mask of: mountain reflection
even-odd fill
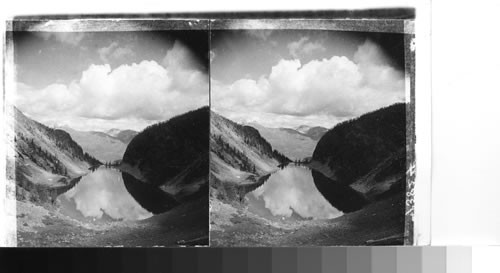
[[[306,168],[297,166],[289,166],[272,174],[264,184],[248,194],[247,195],[249,203],[249,210],[264,217],[274,219],[287,219],[291,220],[314,219],[331,219],[341,216],[342,212],[332,206],[318,190],[315,185],[310,170]]]
[[[356,211],[360,209],[368,203],[361,193],[358,192],[351,188],[350,186],[344,185],[336,181],[330,179],[318,171],[312,170],[312,176],[316,187],[331,205],[337,208],[343,212],[351,212]]]
[[[161,213],[171,209],[179,204],[172,196],[156,187],[152,186],[137,179],[131,175],[125,172],[122,172],[122,176],[125,187],[134,199],[143,207],[149,211],[155,214]]]
[[[135,221],[149,218],[155,214],[163,212],[177,205],[176,201],[171,197],[159,189],[139,181],[129,175],[112,168],[107,168],[101,167],[86,175],[72,181],[73,183],[61,190],[62,194],[57,197],[61,205],[59,210],[64,214],[73,218],[85,221],[113,221],[122,220]]]
[[[80,179],[79,183],[58,198],[61,202],[61,208],[62,212],[75,218],[89,218],[100,219],[106,216],[114,220],[139,220],[151,217],[152,213],[143,208],[128,192],[124,185],[123,180],[118,170],[105,168],[99,168],[99,169],[84,176]]]

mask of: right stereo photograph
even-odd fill
[[[380,29],[372,22],[368,25],[345,22],[339,24],[335,22],[251,21],[227,21],[213,23],[211,32],[210,55],[211,112],[210,131],[210,246],[282,246],[377,245],[413,245],[413,198],[415,133],[414,128],[414,47],[411,42],[414,34],[404,32],[406,25],[384,23]]]

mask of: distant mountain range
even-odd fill
[[[317,126],[309,129],[305,134],[311,138],[317,141],[328,131],[328,129],[323,127]]]
[[[118,138],[107,133],[94,131],[80,131],[67,127],[62,127],[62,129],[69,133],[74,140],[81,145],[84,151],[94,156],[98,159],[103,162],[109,162],[122,159],[124,153],[128,143]],[[118,134],[124,131],[120,131],[116,133]],[[138,132],[132,131],[136,134]]]
[[[115,129],[111,129],[106,132],[106,133],[111,136],[121,141],[125,144],[129,144],[132,139],[138,134],[138,132],[133,130],[125,130]]]
[[[305,134],[313,127],[306,125],[300,125],[302,126],[298,126],[298,127],[294,129],[297,131],[303,134]]]
[[[301,125],[294,129],[286,128],[282,128],[280,129],[286,130],[292,132],[294,131],[312,139],[318,141],[328,130],[329,129],[319,126],[315,126]]]
[[[303,159],[309,157],[311,157],[318,141],[321,137],[328,129],[319,126],[313,127],[302,125],[295,129],[289,128],[268,128],[256,123],[248,124],[257,129],[264,138],[276,149],[291,159]]]

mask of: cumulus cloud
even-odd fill
[[[256,80],[252,79],[241,79],[229,84],[224,84],[216,81],[212,81],[212,104],[215,110],[228,117],[241,116],[245,113],[256,112],[285,116],[298,117],[305,119],[313,116],[322,117],[328,117],[332,123],[336,121],[354,117],[362,114],[397,102],[404,101],[404,76],[402,72],[389,65],[384,55],[379,47],[371,41],[367,41],[359,47],[352,61],[346,57],[333,56],[329,59],[313,60],[303,65],[298,59],[287,60],[283,59],[273,66],[270,73]]]
[[[104,63],[110,63],[111,60],[119,60],[132,57],[134,56],[134,52],[131,48],[127,47],[120,47],[118,43],[116,42],[112,42],[109,46],[98,49],[98,53],[100,58],[103,62]]]
[[[299,58],[301,54],[302,55],[309,55],[313,53],[313,52],[324,51],[326,50],[324,46],[319,42],[315,41],[309,41],[309,37],[303,37],[297,41],[294,41],[290,43],[287,47],[291,56],[295,58]]]
[[[92,64],[84,71],[79,79],[67,84],[53,84],[41,89],[36,89],[22,84],[18,85],[16,104],[22,111],[42,122],[65,119],[66,121],[77,120],[83,118],[90,120],[96,119],[113,121],[132,120],[141,121],[145,124],[165,120],[171,117],[208,104],[208,80],[206,75],[198,70],[194,65],[191,54],[181,43],[175,43],[174,47],[168,51],[162,64],[152,61],[143,61],[139,63],[125,64],[112,70],[109,64],[98,65]]]

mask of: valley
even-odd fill
[[[79,144],[85,152],[95,156],[99,160],[102,162],[111,162],[122,159],[127,146],[133,136],[137,135],[137,132],[130,130],[124,130],[124,131],[116,129],[110,133],[94,131],[79,131],[66,126],[60,128],[69,133],[73,140]],[[123,136],[123,133],[130,135]],[[122,138],[119,138],[121,133]]]
[[[271,128],[265,127],[256,123],[252,123],[248,125],[251,126],[258,130],[261,135],[276,149],[292,160],[300,160],[312,157],[313,152],[319,139],[328,129],[321,127],[315,127],[301,126],[295,129],[287,128]]]
[[[306,163],[291,163],[289,159],[285,161],[272,160],[265,152],[253,149],[240,140],[246,136],[231,130],[239,127],[224,118],[224,127],[219,120],[212,123],[211,141],[226,140],[234,145],[211,145],[211,211],[210,224],[212,246],[306,246],[329,245],[395,245],[404,244],[406,167],[405,148],[405,104],[395,104],[337,125],[322,136],[311,152],[312,158]],[[233,150],[251,152],[247,165],[267,163],[267,169],[256,171],[231,162]],[[296,142],[285,135],[281,134],[283,143]],[[306,131],[310,128],[298,128]]]
[[[11,113],[9,150],[13,156],[8,158],[8,176],[16,183],[18,246],[49,246],[166,246],[192,244],[208,244],[208,153],[208,145],[201,145],[208,142],[208,112],[206,108],[181,115],[137,133],[131,130],[104,132],[84,132],[65,128],[68,132],[61,129],[52,129],[27,117],[14,107]],[[161,129],[162,133],[175,131],[184,124],[191,126],[193,121],[196,128],[192,138],[186,138],[183,130],[164,139],[158,138],[160,132],[151,132],[150,128]],[[190,157],[186,149],[164,152],[161,147],[177,147],[181,137],[186,146],[191,148],[191,154],[200,158]],[[161,158],[149,152],[140,154],[137,148],[145,143],[160,151]],[[166,166],[174,165],[176,169],[170,169],[168,178],[159,176]],[[90,151],[96,151],[98,159],[91,156]],[[204,136],[201,124],[206,123]]]

